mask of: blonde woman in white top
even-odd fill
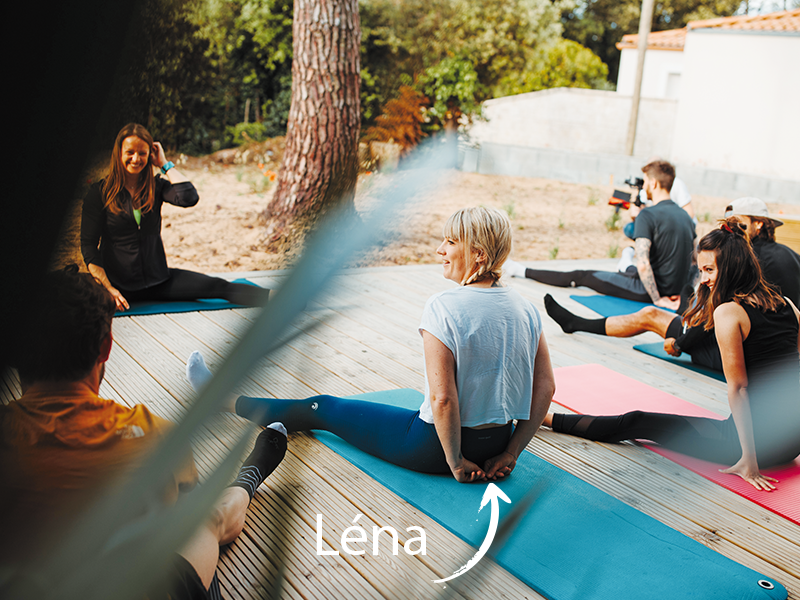
[[[451,473],[460,483],[507,477],[515,467],[516,461],[543,421],[555,389],[553,373],[538,311],[516,291],[500,284],[501,268],[511,250],[511,230],[507,216],[498,210],[480,207],[458,210],[444,225],[444,240],[436,251],[443,260],[444,276],[460,286],[434,295],[427,302],[419,329],[423,338],[425,362],[425,400],[418,411],[365,401],[344,399],[325,395],[299,400],[287,400],[239,397],[231,407],[237,414],[263,424],[280,421],[291,431],[317,429],[330,431],[363,451],[406,468],[426,473]],[[197,352],[191,356],[186,368],[191,382],[199,388],[210,375]]]

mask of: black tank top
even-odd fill
[[[751,323],[750,333],[743,343],[744,359],[749,380],[758,379],[768,376],[776,367],[792,369],[800,380],[800,357],[798,353],[798,320],[792,308],[787,304],[778,310],[764,312],[747,304],[742,304]]]

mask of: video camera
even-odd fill
[[[636,190],[635,195],[630,193],[619,190],[614,190],[612,196],[609,200],[608,204],[614,206],[617,212],[621,209],[629,209],[631,204],[635,204],[636,206],[641,208],[643,204],[640,198],[640,192],[644,186],[644,182],[643,178],[631,176],[623,183]],[[633,200],[630,199],[634,196]]]

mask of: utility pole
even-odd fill
[[[626,142],[626,154],[632,156],[634,151],[634,147],[637,125],[644,65],[646,51],[648,42],[648,38],[652,23],[654,4],[654,0],[643,0],[640,19],[638,38],[637,54],[638,54],[636,75],[633,94],[630,117]]]

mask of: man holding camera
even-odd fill
[[[528,269],[513,261],[506,261],[506,271],[512,276],[529,278],[544,283],[561,287],[585,286],[603,294],[654,304],[662,308],[677,309],[680,304],[680,292],[689,281],[695,234],[694,225],[690,216],[669,198],[675,175],[675,169],[668,161],[654,160],[643,167],[645,193],[655,204],[641,210],[635,222],[634,232],[636,264],[629,267],[623,272],[613,272],[582,270],[568,272]]]

